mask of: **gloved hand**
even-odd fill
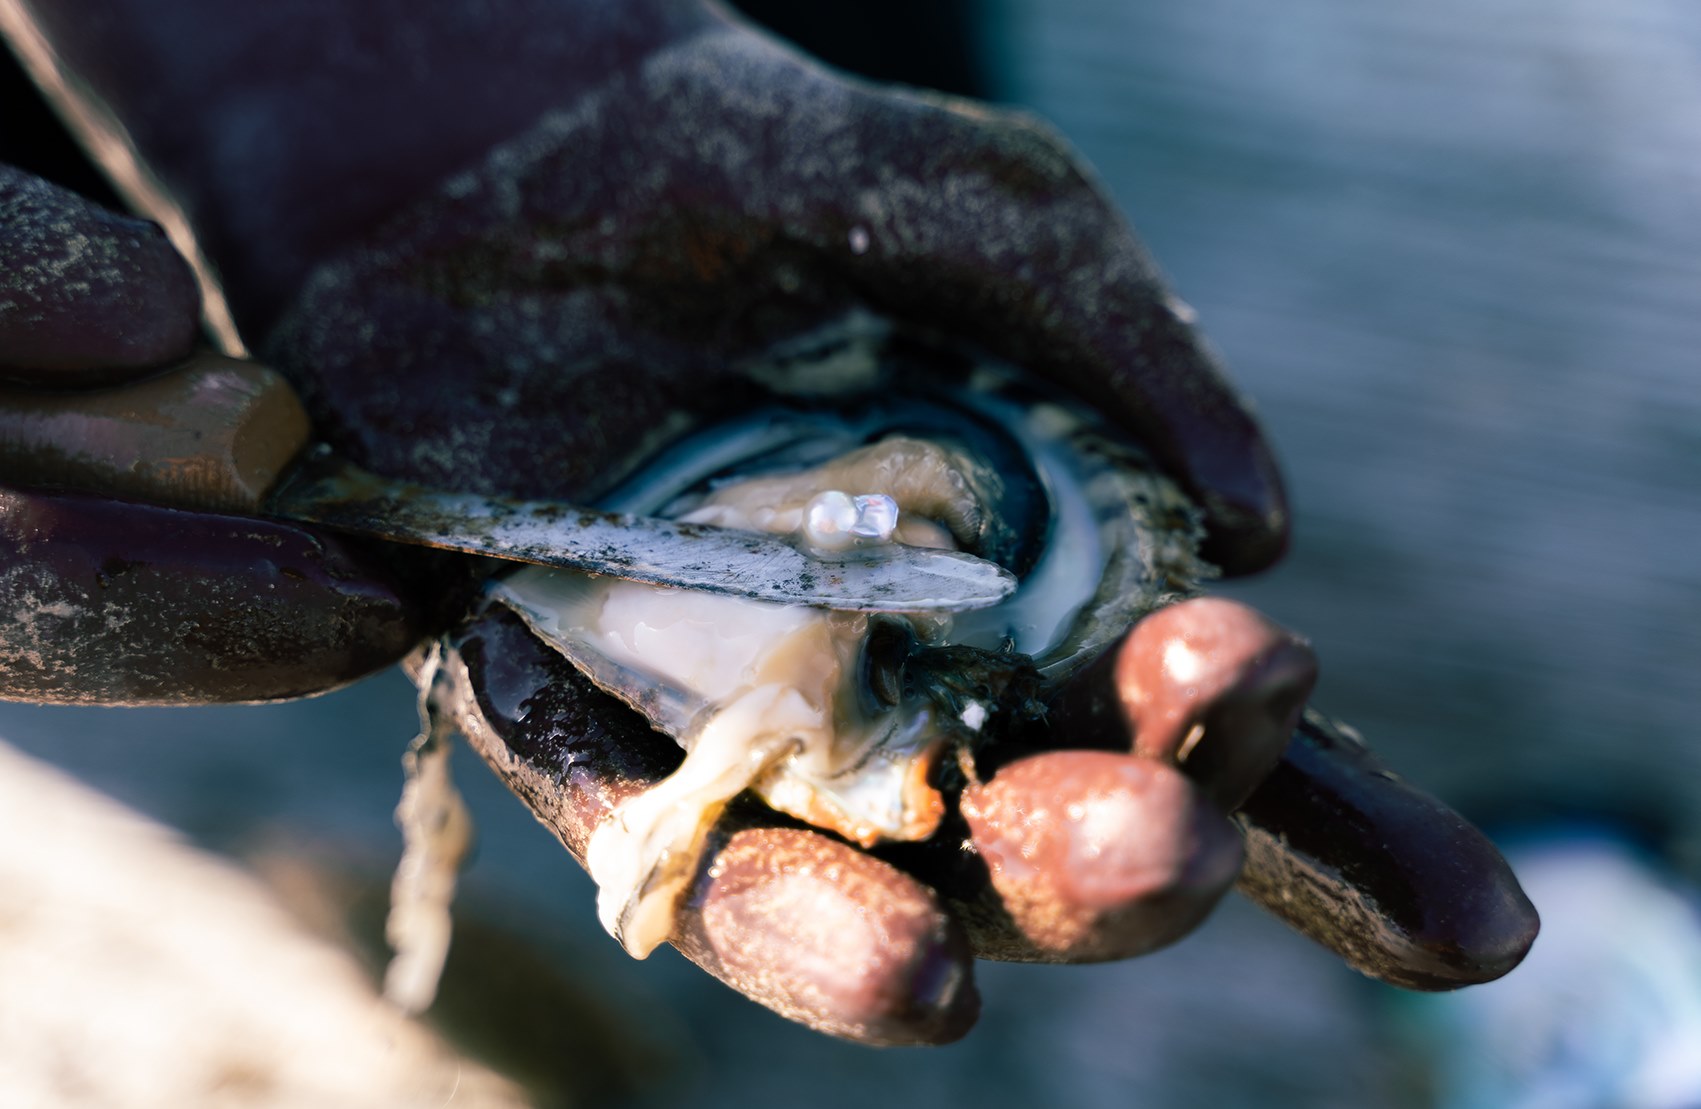
[[[1279,480],[1257,428],[1123,222],[1057,140],[1033,121],[942,98],[873,89],[836,77],[711,10],[689,3],[539,6],[516,0],[497,9],[440,7],[398,26],[394,14],[317,5],[295,25],[300,51],[263,51],[226,12],[206,38],[122,35],[123,21],[77,25],[64,4],[49,14],[60,51],[113,105],[185,203],[258,350],[300,387],[317,431],[353,460],[384,475],[479,492],[590,500],[675,434],[761,400],[768,386],[745,370],[777,345],[859,312],[982,349],[1052,379],[1140,439],[1205,510],[1208,557],[1232,573],[1264,567],[1282,551],[1287,521]],[[673,942],[732,986],[795,1020],[867,1042],[942,1042],[963,1033],[976,1011],[970,956],[1080,960],[1132,955],[1185,933],[1234,879],[1242,848],[1225,815],[1272,767],[1312,678],[1305,647],[1242,609],[1213,602],[1132,631],[1098,672],[1104,691],[1081,693],[1098,751],[1060,751],[1009,765],[961,800],[970,853],[956,842],[876,857],[761,812],[730,813],[683,903]],[[492,611],[449,631],[458,720],[476,747],[576,855],[617,803],[670,771],[679,752],[504,613]],[[1530,923],[1509,898],[1468,939],[1504,961]],[[1165,686],[1161,661],[1170,643],[1204,647],[1199,683]],[[208,88],[209,56],[248,58],[242,90]],[[1506,882],[1485,842],[1449,873]],[[1444,951],[1460,932],[1449,921],[1423,940]],[[213,111],[238,92],[247,114]],[[1397,845],[1427,848],[1420,830]]]
[[[595,497],[668,436],[758,402],[764,388],[741,369],[774,345],[859,311],[972,343],[1057,380],[1153,446],[1207,508],[1213,555],[1240,569],[1264,564],[1281,548],[1286,524],[1279,485],[1256,426],[1183,320],[1132,236],[1055,139],[1036,123],[961,104],[849,85],[743,28],[711,26],[636,63],[596,93],[515,138],[318,269],[260,349],[296,381],[337,447],[373,471],[455,488],[567,498]],[[1196,924],[1237,876],[1241,846],[1225,815],[1270,767],[1291,729],[1315,673],[1303,644],[1239,611],[1220,651],[1204,653],[1208,691],[1183,710],[1179,687],[1153,713],[1211,715],[1222,703],[1250,702],[1245,714],[1216,713],[1217,799],[1176,770],[1176,747],[1144,754],[1076,750],[1010,766],[968,797],[950,856],[972,838],[968,873],[948,873],[936,855],[907,862],[949,890],[949,905],[925,882],[819,832],[775,828],[763,814],[727,818],[676,923],[674,942],[705,967],[770,1007],[820,1028],[872,1042],[940,1041],[961,1034],[975,1013],[970,954],[1064,961],[1126,957],[1173,940]],[[502,614],[490,614],[451,637],[465,670],[458,719],[471,740],[578,856],[614,804],[671,771],[678,751]],[[1199,629],[1173,617],[1171,639]]]
[[[1243,567],[1270,559],[1285,531],[1279,487],[1254,424],[1186,327],[1122,222],[1041,127],[960,105],[852,87],[742,29],[719,28],[676,46],[620,77],[575,114],[547,119],[388,224],[384,233],[320,268],[262,348],[298,381],[340,448],[376,471],[482,491],[589,497],[624,474],[679,418],[705,423],[761,396],[739,368],[765,348],[858,309],[969,340],[1053,377],[1155,443],[1212,511],[1217,556]],[[1314,676],[1307,650],[1285,633],[1238,611],[1190,712],[1247,701],[1245,716],[1212,731],[1222,777],[1248,777],[1214,801],[1174,768],[1174,749],[1145,755],[1069,751],[1007,768],[963,801],[969,824],[943,853],[960,859],[962,838],[977,843],[966,873],[946,873],[937,854],[910,863],[949,889],[950,903],[905,871],[814,831],[777,828],[759,812],[726,818],[676,924],[674,942],[699,963],[771,1008],[817,1027],[871,1042],[941,1041],[962,1034],[976,1011],[970,955],[1067,961],[1130,956],[1171,941],[1196,924],[1237,876],[1240,844],[1225,815],[1281,750]],[[457,718],[474,743],[578,856],[614,804],[668,773],[679,753],[503,614],[490,614],[451,637],[465,677]],[[1178,688],[1155,713],[1182,713]]]
[[[307,421],[287,384],[257,367],[194,352],[200,303],[193,276],[155,225],[113,214],[9,166],[0,168],[0,466],[0,692],[0,697],[37,701],[124,704],[267,700],[312,694],[363,676],[401,656],[420,634],[420,618],[380,563],[341,542],[293,526],[210,512],[302,445]],[[139,427],[125,417],[139,404],[151,410],[151,424]],[[223,467],[186,465],[185,452],[223,460]]]

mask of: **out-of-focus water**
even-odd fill
[[[1701,679],[1701,311],[1701,11],[1675,0],[1444,1],[1400,9],[1308,0],[1268,13],[1240,0],[1161,4],[1080,0],[1071,19],[1044,5],[1006,4],[1011,92],[1058,122],[1100,170],[1258,404],[1285,463],[1297,510],[1296,545],[1285,567],[1244,593],[1314,636],[1326,667],[1319,698],[1355,720],[1390,754],[1448,792],[1623,791],[1701,813]]]
[[[1649,810],[1689,825],[1701,812],[1701,78],[1701,10],[1684,0],[1440,0],[1420,6],[1301,0],[1275,7],[1246,0],[986,0],[983,43],[1002,96],[1051,118],[1097,167],[1257,403],[1286,468],[1297,516],[1293,553],[1280,570],[1233,590],[1313,637],[1325,666],[1318,702],[1353,722],[1411,778],[1486,812],[1531,797]],[[1366,1020],[1380,994],[1241,904],[1228,906],[1198,937],[1146,961],[1093,969],[982,967],[987,1016],[966,1044],[931,1052],[866,1052],[805,1033],[757,1011],[667,953],[637,965],[596,934],[590,883],[471,758],[459,760],[483,833],[468,891],[573,959],[633,1030],[680,1044],[677,1075],[650,1095],[656,1103],[870,1105],[1348,1105],[1421,1103],[1417,1089]],[[399,845],[388,821],[413,712],[407,683],[394,674],[337,695],[280,708],[129,712],[0,706],[0,734],[215,846],[296,842],[382,865]]]

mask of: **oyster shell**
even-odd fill
[[[821,547],[900,542],[961,547],[1010,567],[1022,579],[1018,592],[998,607],[941,618],[831,612],[712,596],[544,568],[527,568],[491,586],[491,593],[600,686],[624,700],[688,751],[677,773],[625,805],[594,837],[587,853],[604,925],[640,957],[668,937],[675,900],[696,868],[704,836],[724,804],[748,787],[775,808],[862,844],[925,839],[935,831],[945,807],[932,775],[944,751],[1029,726],[1040,683],[1066,676],[1152,609],[1190,592],[1212,570],[1198,559],[1199,519],[1180,491],[1095,420],[1001,367],[982,365],[956,386],[914,386],[765,409],[680,443],[607,501],[609,507],[781,534]]]

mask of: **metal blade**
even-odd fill
[[[268,515],[377,538],[760,600],[850,611],[922,612],[957,611],[992,606],[1015,590],[1015,577],[997,564],[958,552],[890,545],[847,552],[844,556],[816,557],[775,536],[542,501],[530,501],[451,493],[388,481],[322,453],[308,458],[267,501]]]

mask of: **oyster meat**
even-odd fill
[[[939,617],[833,612],[702,594],[535,566],[494,583],[491,593],[594,681],[639,711],[688,752],[678,772],[622,806],[593,837],[587,853],[604,925],[635,955],[645,955],[669,935],[675,902],[696,870],[707,831],[726,802],[748,788],[774,808],[863,844],[924,839],[936,830],[945,807],[935,780],[942,755],[1033,724],[1038,691],[1084,664],[1146,612],[1185,595],[1213,571],[1196,556],[1200,522],[1179,490],[1095,419],[1000,367],[982,365],[965,381],[777,406],[684,441],[606,501],[608,507],[785,535],[826,550],[894,542],[959,548],[1000,563],[1020,576],[1018,592],[994,608]]]

